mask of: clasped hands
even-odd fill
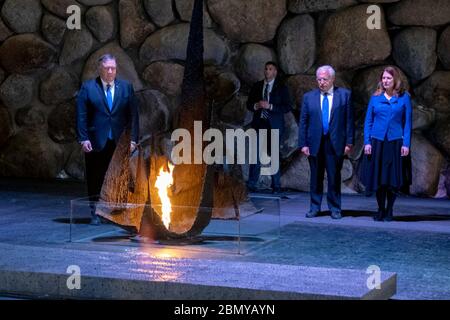
[[[270,109],[270,103],[268,101],[262,100],[256,103],[255,104],[255,109]]]
[[[93,150],[91,142],[88,140],[84,141],[82,141],[81,144],[83,152],[88,153],[92,151]],[[130,153],[133,153],[136,149],[138,144],[133,141],[131,141],[130,146]]]
[[[302,153],[307,156],[310,156],[310,151],[309,147],[305,146],[306,147],[302,147],[301,150]],[[352,148],[352,146],[348,145],[346,145],[344,150],[344,154],[347,155],[351,152]]]

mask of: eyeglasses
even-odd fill
[[[317,78],[316,80],[319,82],[328,82],[332,79],[328,78]]]

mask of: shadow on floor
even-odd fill
[[[87,217],[89,218],[75,218],[72,220],[72,224],[90,224],[91,220],[91,218]],[[56,218],[51,221],[53,221],[58,223],[69,224],[70,224],[70,218]]]
[[[395,210],[394,213],[394,221],[405,222],[409,222],[432,221],[450,221],[450,215],[446,214],[438,214],[416,215],[407,215],[395,216]],[[372,217],[377,211],[354,210],[343,210],[342,215],[345,217]],[[319,216],[326,216],[331,214],[330,211],[320,212]]]
[[[153,240],[148,239],[144,241],[143,238],[137,237],[134,233],[129,235],[111,236],[96,237],[91,240],[94,242],[106,242],[115,243],[132,242],[136,243],[141,242],[148,242],[152,244],[169,245],[179,246],[196,245],[205,245],[211,242],[218,242],[216,241],[225,242],[235,242],[239,241],[238,237],[234,236],[200,236],[192,238],[173,239],[169,239]],[[262,242],[265,240],[260,238],[254,237],[241,237],[240,241],[250,242]]]

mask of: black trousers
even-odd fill
[[[326,170],[328,182],[327,201],[329,210],[333,212],[341,212],[341,171],[343,163],[343,156],[336,155],[328,134],[322,137],[319,151],[317,156],[309,156],[308,159],[310,167],[311,176],[310,183],[310,195],[311,199],[310,206],[310,211],[320,211],[323,193],[323,183],[325,170]]]
[[[259,125],[254,127],[257,132],[257,164],[250,164],[249,169],[249,176],[247,184],[250,187],[256,188],[258,182],[260,177],[261,167],[259,156],[259,129],[267,129],[267,135],[268,133],[267,142],[267,152],[270,157],[272,153],[271,136],[270,132],[271,128],[270,124],[266,121],[261,120]],[[271,186],[273,189],[277,189],[281,188],[281,171],[279,167],[277,171],[272,177],[272,181]],[[281,136],[278,142],[280,149],[281,147]],[[275,152],[279,152],[279,150],[275,150]],[[280,155],[278,159],[281,159]]]
[[[87,184],[88,194],[90,201],[98,201],[100,193],[107,170],[113,154],[115,150],[116,146],[115,142],[112,140],[108,140],[104,148],[100,151],[92,151],[88,153],[85,153],[86,175],[86,180]]]

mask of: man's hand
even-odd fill
[[[259,102],[259,104],[260,108],[265,109],[270,109],[270,105],[268,101],[265,101],[263,100]]]
[[[310,156],[310,152],[309,147],[308,147],[304,146],[306,147],[301,148],[301,152],[307,156]]]
[[[403,156],[404,157],[409,155],[409,148],[404,146],[402,146],[401,151],[401,156]]]
[[[366,144],[368,145],[365,145],[364,149],[364,153],[367,155],[371,155],[372,151],[371,145],[370,144]]]
[[[92,147],[91,142],[88,140],[84,141],[81,142],[82,149],[85,153],[89,153],[90,152],[93,150]]]
[[[352,149],[352,146],[348,145],[346,145],[345,148],[344,153],[345,155],[349,155]]]

